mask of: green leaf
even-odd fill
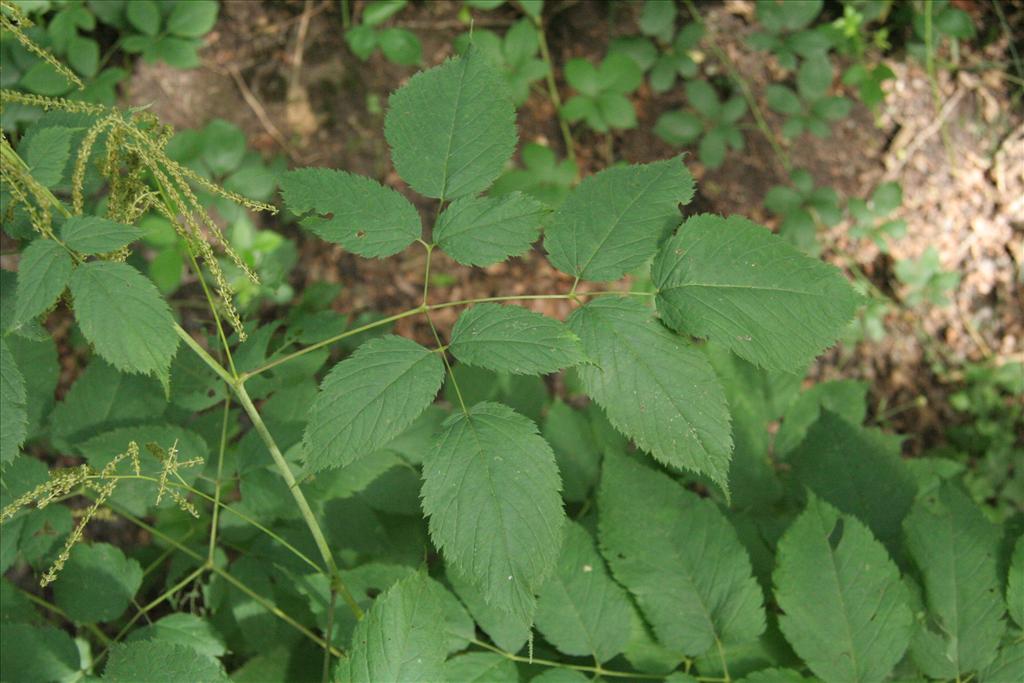
[[[552,447],[558,464],[563,484],[563,496],[567,501],[582,502],[588,498],[590,491],[597,481],[600,469],[600,448],[595,441],[590,422],[584,412],[574,410],[561,400],[556,398],[547,412],[542,427],[542,434]]]
[[[690,112],[680,111],[670,111],[663,114],[659,117],[654,127],[654,133],[667,143],[678,146],[690,144],[700,136],[704,129],[704,125],[698,117]]]
[[[703,115],[706,119],[714,120],[719,117],[721,109],[721,104],[717,94],[712,86],[706,80],[694,80],[686,83],[685,90],[687,98],[690,103],[697,112]]]
[[[643,79],[643,73],[632,58],[620,53],[612,53],[606,55],[597,71],[598,86],[601,92],[624,95],[636,90],[641,84]]]
[[[665,475],[655,471],[624,455],[606,454],[598,496],[600,546],[616,579],[632,593],[660,642],[671,649],[689,655],[699,655],[719,644],[744,642],[755,639],[766,629],[762,590],[752,575],[751,563],[733,528],[711,500],[699,498]]]
[[[53,240],[38,237],[22,251],[19,265],[15,305],[15,324],[24,324],[51,308],[55,304],[67,285],[72,274],[73,264],[70,256],[67,251]]]
[[[28,140],[24,154],[32,176],[45,187],[51,188],[58,184],[63,177],[65,168],[70,157],[72,137],[75,133],[69,128],[58,126],[50,126],[40,130]]]
[[[5,681],[18,681],[26,683],[44,683],[73,680],[80,669],[80,656],[74,640],[64,631],[51,626],[38,627],[21,623],[1,623],[0,630],[3,645],[0,649],[0,677]]]
[[[561,668],[551,668],[530,679],[530,683],[586,683],[592,680],[580,672],[576,670]]]
[[[193,614],[182,612],[169,614],[148,626],[133,631],[128,638],[129,642],[137,640],[150,640],[166,643],[175,643],[187,646],[201,654],[212,657],[218,657],[226,654],[227,648],[222,636],[209,621]]]
[[[638,23],[641,30],[644,34],[656,37],[663,42],[669,42],[675,32],[675,21],[677,10],[675,3],[661,0],[647,0],[644,4]]]
[[[915,480],[901,459],[899,441],[879,431],[854,425],[825,409],[821,416],[810,428],[804,441],[787,458],[798,481],[818,496],[846,514],[853,515],[870,528],[875,537],[891,549],[899,549],[901,523],[913,504],[916,488]]]
[[[506,406],[487,402],[475,405],[466,413],[457,413],[446,421],[434,452],[424,463],[422,496],[423,510],[429,517],[430,536],[446,558],[480,588],[486,601],[508,612],[526,612],[534,594],[555,566],[561,541],[561,530],[565,517],[559,492],[560,482],[554,456],[548,444],[537,433],[536,425]]]
[[[518,683],[519,679],[515,663],[501,655],[488,652],[468,652],[445,662],[442,680],[451,683]]]
[[[899,572],[882,546],[858,519],[841,513],[811,494],[806,508],[779,541],[774,579],[776,600],[783,612],[779,626],[789,642],[815,675],[827,681],[880,682],[890,673],[907,648],[914,627],[913,617]]]
[[[577,523],[571,522],[565,526],[563,543],[555,571],[539,590],[536,617],[537,628],[559,651],[567,655],[592,657],[596,662],[605,662],[623,651],[631,635],[630,620],[631,606],[624,590],[611,579],[589,533]]]
[[[678,331],[717,341],[742,357],[764,367],[785,370],[802,370],[815,356],[832,344],[852,317],[860,298],[837,268],[804,255],[763,228],[743,218],[703,214],[689,218],[661,249],[652,269],[652,279],[658,288],[657,307],[667,324]]]
[[[125,612],[141,585],[143,574],[139,563],[132,559],[128,559],[120,549],[107,543],[95,543],[90,545],[79,545],[74,548],[68,561],[54,585],[54,598],[57,605],[73,620],[79,623],[111,622]]]
[[[591,96],[596,96],[601,90],[598,80],[598,72],[596,67],[586,59],[575,58],[568,61],[564,68],[564,74],[567,82],[575,89],[584,95]]]
[[[66,76],[44,61],[39,61],[22,75],[18,82],[20,88],[36,94],[47,96],[58,96],[66,94],[72,87]]]
[[[992,662],[1005,629],[1004,607],[1000,592],[996,557],[1000,534],[999,529],[986,520],[979,508],[953,484],[946,482],[936,491],[918,499],[904,523],[907,548],[923,577],[927,617],[911,646],[912,658],[923,673],[934,678],[955,678],[982,669]]]
[[[577,370],[588,395],[606,410],[611,423],[659,461],[676,469],[686,469],[705,474],[726,491],[732,444],[728,411],[723,391],[713,370],[703,354],[659,324],[644,305],[632,299],[597,298],[574,312],[567,322],[583,343],[584,352],[595,365],[582,365]]]
[[[364,8],[362,13],[361,22],[368,26],[376,26],[382,23],[400,11],[408,4],[407,0],[371,0]]]
[[[1019,683],[1021,673],[1024,669],[1024,641],[1019,640],[1015,642],[1008,642],[1004,644],[995,660],[980,674],[979,679],[988,683]]]
[[[520,609],[510,612],[503,609],[496,604],[489,604],[482,592],[469,578],[464,576],[454,567],[450,565],[446,568],[446,575],[455,592],[465,605],[474,620],[496,645],[509,652],[519,652],[530,638],[536,606],[532,594]]]
[[[680,222],[679,205],[688,203],[693,196],[694,186],[692,177],[679,157],[649,164],[607,169],[586,179],[570,193],[567,199],[554,214],[547,230],[544,244],[552,264],[563,272],[587,280],[606,281],[615,280],[644,263],[656,251],[658,243]]]
[[[353,27],[345,32],[344,37],[346,43],[352,51],[360,60],[365,61],[372,55],[378,44],[378,34],[373,28],[363,25],[359,25]]]
[[[281,179],[281,192],[287,207],[295,214],[315,213],[302,220],[302,225],[324,240],[341,245],[348,250],[365,257],[383,257],[398,253],[420,238],[422,228],[419,214],[414,206],[400,193],[366,177],[329,169],[305,168],[287,172]]]
[[[471,47],[463,56],[449,60],[437,67],[417,74],[391,96],[385,124],[385,136],[391,148],[393,163],[400,176],[416,191],[426,196],[448,200],[476,193],[486,188],[501,172],[514,151],[517,138],[514,107],[505,95],[504,78],[492,63]]]
[[[154,0],[136,0],[126,4],[126,17],[132,26],[147,36],[156,36],[160,29],[161,20],[159,7]]]
[[[773,669],[764,669],[750,674],[744,677],[739,683],[803,683],[808,680],[797,671],[792,669],[771,668]]]
[[[100,49],[98,43],[94,40],[76,35],[70,38],[68,47],[67,60],[70,66],[83,76],[90,78],[95,77],[99,69],[100,57]]]
[[[418,574],[397,583],[376,600],[371,609],[356,627],[347,664],[349,679],[354,683],[377,683],[381,681],[427,681],[443,679],[445,648],[445,632],[439,626],[444,619],[441,603],[437,592],[432,589],[425,575]]]
[[[124,425],[157,418],[162,415],[167,406],[166,400],[155,380],[135,375],[123,374],[101,359],[93,358],[77,378],[62,401],[56,404],[50,417],[51,437],[58,448],[69,450],[82,441],[97,434],[106,426]]]
[[[169,375],[170,364],[179,343],[170,310],[152,282],[132,267],[124,263],[97,261],[77,266],[68,284],[74,301],[75,316],[84,335],[102,357],[119,369],[127,372],[157,376],[166,386]]]
[[[801,113],[803,109],[799,99],[793,91],[785,86],[774,84],[766,86],[765,92],[765,96],[768,106],[772,109],[782,114],[793,115],[797,115]]]
[[[382,51],[387,59],[392,62],[400,65],[413,66],[419,64],[422,58],[422,46],[417,36],[408,30],[399,28],[390,28],[379,32],[378,41]]]
[[[499,197],[464,197],[455,201],[440,215],[433,231],[433,239],[451,258],[464,265],[489,266],[511,257],[524,255],[538,238],[541,222],[549,212],[540,202],[518,191]]]
[[[26,390],[24,378],[16,364],[14,357],[8,347],[5,339],[0,336],[0,464],[5,464],[15,459],[27,434],[28,420],[26,406]]]
[[[824,409],[839,416],[852,425],[858,425],[863,422],[867,411],[867,402],[866,397],[869,387],[867,383],[851,380],[837,380],[819,383],[804,391],[786,408],[781,425],[775,437],[774,450],[776,454],[782,456],[796,448],[805,438],[809,427],[816,422]]]
[[[497,371],[518,374],[547,374],[582,362],[584,357],[578,337],[561,322],[520,307],[483,303],[471,307],[460,316],[452,331],[449,350],[461,362]]]
[[[975,26],[971,17],[968,13],[961,9],[953,7],[947,7],[936,15],[935,22],[935,27],[940,33],[957,38],[964,39],[971,38],[975,33]]]
[[[242,130],[233,124],[223,119],[214,119],[202,131],[202,158],[204,162],[215,176],[220,177],[238,169],[244,158],[247,150],[246,137]]]
[[[1017,539],[1012,557],[1007,580],[1006,593],[1006,599],[1009,609],[1009,615],[1018,626],[1024,626],[1024,535]]]
[[[132,226],[126,225],[95,216],[72,216],[65,221],[61,228],[61,237],[69,248],[84,254],[99,254],[113,252],[129,244],[142,237],[142,231]]]
[[[211,657],[202,654],[187,646],[176,643],[153,640],[122,644],[116,644],[111,647],[109,661],[104,671],[103,680],[110,683],[179,683],[186,680],[192,683],[227,683],[228,679],[219,661]]]
[[[439,355],[405,338],[394,336],[387,336],[366,342],[349,358],[335,365],[323,380],[320,392],[311,410],[304,438],[307,466],[313,471],[348,465],[360,457],[378,450],[404,431],[433,401],[444,379],[444,365]]]
[[[219,3],[214,0],[188,0],[183,2],[179,1],[174,6],[168,18],[166,28],[169,33],[186,38],[200,38],[212,30],[216,22],[219,10]]]

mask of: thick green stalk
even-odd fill
[[[270,453],[280,474],[284,479],[317,546],[327,566],[330,576],[332,588],[339,593],[357,618],[362,618],[363,612],[343,582],[329,546],[317,519],[293,474],[290,467],[251,400],[242,382],[237,382],[233,387],[240,403],[252,422],[254,427]]]
[[[330,548],[317,519],[296,480],[287,461],[284,457],[245,388],[244,380],[232,378],[216,360],[191,337],[181,326],[175,323],[175,331],[196,354],[223,380],[230,386],[271,455],[277,469],[285,481],[325,563],[332,583],[356,617],[361,619],[363,612],[344,584]]]

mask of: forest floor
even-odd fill
[[[1024,344],[1024,306],[1020,274],[1024,263],[1024,115],[1010,104],[1011,83],[1001,71],[983,68],[1005,52],[1005,37],[976,54],[964,51],[956,78],[940,69],[937,96],[922,66],[907,57],[886,61],[897,77],[886,84],[887,98],[876,114],[858,103],[827,140],[804,135],[784,147],[793,164],[810,170],[817,186],[833,186],[843,198],[867,196],[881,181],[896,180],[902,185],[907,233],[885,254],[868,241],[850,239],[845,223],[820,234],[826,258],[845,270],[859,269],[879,291],[899,302],[903,294],[893,264],[936,247],[943,268],[963,275],[947,306],[892,307],[882,339],[839,348],[820,358],[813,377],[862,379],[869,383],[873,406],[914,406],[892,417],[891,428],[914,436],[907,451],[918,452],[941,435],[953,413],[946,398],[960,377],[950,370],[966,362],[1022,360]],[[392,168],[383,130],[387,96],[416,70],[387,63],[379,53],[363,64],[346,49],[337,0],[274,2],[224,0],[218,25],[209,36],[201,68],[184,72],[139,61],[125,98],[127,104],[146,105],[175,128],[196,128],[219,116],[244,129],[251,145],[268,155],[285,154],[293,166],[325,166],[368,175],[402,191],[404,184]],[[266,225],[298,240],[301,257],[293,277],[296,290],[313,281],[339,282],[344,288],[335,305],[338,311],[394,313],[417,305],[425,262],[418,244],[388,261],[365,261],[271,219]],[[730,154],[721,169],[707,171],[692,155],[686,159],[697,181],[698,194],[685,211],[741,214],[774,228],[761,202],[768,188],[786,182],[786,172],[766,138],[751,125],[745,151]],[[635,6],[575,0],[552,0],[545,11],[546,30],[562,94],[568,93],[559,68],[572,57],[601,58],[613,37],[637,34]],[[432,300],[567,291],[573,280],[546,264],[539,246],[528,256],[486,269],[469,269],[441,257],[433,268],[452,277],[432,285]],[[634,99],[640,126],[607,138],[579,128],[573,130],[581,173],[590,175],[615,161],[646,162],[677,154],[651,132],[658,115],[682,104],[681,88],[657,96],[644,84]],[[701,4],[712,39],[729,55],[758,98],[769,124],[777,133],[782,120],[767,109],[762,98],[764,86],[782,77],[772,59],[743,47],[753,25],[754,4],[748,0]],[[390,22],[415,32],[423,42],[425,66],[433,66],[452,54],[452,39],[469,28],[459,20],[459,1],[415,2]],[[519,112],[520,140],[545,142],[564,156],[555,110],[539,86]],[[476,26],[502,31],[520,17],[506,6],[490,12],[474,12]],[[567,300],[536,303],[536,309],[560,318],[570,312]],[[400,331],[429,340],[429,330],[410,325]],[[435,321],[446,327],[455,322],[452,308]],[[718,67],[709,54],[704,69],[711,76]],[[432,216],[433,206],[420,205],[425,218]]]

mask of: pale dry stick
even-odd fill
[[[885,172],[883,179],[887,181],[895,180],[909,160],[925,142],[941,130],[944,124],[966,92],[963,88],[958,88],[943,105],[938,114],[927,127],[921,130],[910,142],[906,147],[899,151],[897,155],[899,162]]]
[[[248,86],[238,67],[234,65],[229,65],[226,69],[234,81],[244,99],[268,134],[277,142],[293,162],[302,163],[303,159],[287,140],[270,118],[262,104]]]

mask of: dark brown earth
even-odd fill
[[[963,273],[949,306],[891,307],[884,339],[835,349],[823,358],[812,374],[819,378],[854,377],[869,381],[874,405],[898,406],[928,400],[893,417],[890,424],[898,431],[917,435],[908,448],[915,452],[938,436],[952,414],[946,399],[959,374],[936,368],[992,358],[998,363],[1024,359],[1024,305],[1021,298],[1024,230],[1024,122],[1015,78],[990,64],[1006,61],[1005,34],[976,53],[963,49],[956,78],[940,69],[937,103],[924,68],[903,55],[887,62],[897,76],[877,117],[859,104],[825,141],[806,135],[785,147],[794,165],[811,170],[817,186],[831,185],[844,197],[866,197],[879,182],[896,179],[903,186],[907,233],[886,256],[871,243],[851,240],[843,223],[823,235],[825,257],[843,268],[861,270],[879,290],[899,303],[904,293],[893,273],[894,262],[937,247],[944,268]],[[209,35],[201,68],[185,72],[139,62],[124,99],[130,104],[149,104],[167,122],[179,128],[198,127],[214,117],[229,119],[246,131],[250,144],[266,154],[286,154],[294,166],[328,166],[371,176],[401,190],[404,186],[391,167],[382,129],[387,94],[401,85],[415,70],[387,63],[379,54],[362,64],[344,46],[337,0],[288,1],[226,0],[216,30]],[[296,288],[316,280],[344,284],[337,310],[397,312],[417,305],[424,263],[423,249],[416,247],[385,261],[365,261],[299,233],[294,227],[268,224],[298,240],[302,257],[293,277]],[[742,214],[772,226],[773,219],[761,206],[765,191],[787,178],[767,139],[750,125],[745,152],[732,154],[720,169],[707,172],[693,156],[687,159],[698,182],[698,195],[687,210]],[[636,33],[634,6],[574,0],[550,0],[545,11],[548,38],[557,68],[573,57],[601,58],[611,37]],[[549,267],[539,250],[522,259],[483,270],[461,267],[440,256],[433,270],[452,275],[454,284],[432,288],[432,301],[494,295],[567,291],[572,280]],[[658,115],[683,103],[679,92],[656,96],[644,85],[634,98],[640,127],[607,138],[582,129],[573,130],[582,173],[596,172],[613,160],[644,162],[676,154],[650,131]],[[747,0],[701,4],[713,39],[727,53],[759,99],[765,85],[781,78],[773,60],[744,48],[743,38],[752,30],[753,4]],[[425,66],[435,65],[451,54],[452,39],[467,28],[458,18],[461,2],[415,2],[390,22],[417,32],[423,42]],[[544,141],[563,153],[554,107],[539,86],[518,114],[522,141]],[[501,30],[519,18],[515,9],[506,6],[490,12],[474,12],[475,26]],[[537,310],[563,317],[571,307],[566,301],[538,302]],[[713,77],[722,69],[710,52],[702,56],[704,73]],[[1011,20],[1024,17],[1024,4],[1006,4]],[[434,319],[443,329],[455,320],[451,308]],[[989,20],[982,7],[963,2],[981,23]],[[429,339],[429,329],[405,327],[399,331]],[[761,103],[775,132],[782,121]],[[421,205],[427,219],[432,207]]]

